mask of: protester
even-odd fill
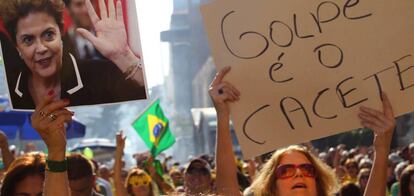
[[[1,193],[0,195],[18,195],[37,196],[42,195],[43,191],[43,184],[45,177],[44,170],[45,172],[45,155],[41,153],[32,152],[34,153],[29,153],[17,158],[10,166],[2,182]]]
[[[184,179],[183,175],[179,169],[173,168],[169,171],[170,178],[172,179],[174,186],[176,189],[182,187],[184,184]]]
[[[265,165],[252,185],[251,190],[255,195],[277,195],[275,194],[286,195],[292,194],[297,190],[306,189],[308,195],[331,195],[337,191],[336,177],[335,176],[332,169],[318,159],[305,148],[297,146],[292,146],[276,151],[271,158]],[[301,171],[301,175],[308,178],[303,178],[303,180],[296,180],[296,172],[297,168]]]
[[[357,183],[357,178],[359,170],[357,161],[353,159],[347,159],[345,163],[346,173],[344,181],[342,182],[343,184],[352,183]]]
[[[358,184],[360,188],[362,194],[365,190],[367,185],[371,170],[370,168],[364,168],[360,170],[358,176]]]
[[[339,191],[339,196],[362,196],[360,187],[355,184],[356,183],[348,182],[341,187]]]
[[[11,0],[9,1],[1,1],[0,8],[2,18],[8,32],[26,66],[21,66],[21,72],[15,79],[16,87],[9,87],[15,91],[10,94],[13,106],[19,109],[34,109],[52,89],[55,93],[55,100],[69,98],[72,105],[79,105],[118,102],[134,99],[141,99],[146,97],[143,75],[140,58],[135,56],[127,44],[127,37],[122,14],[121,1],[117,1],[116,11],[113,3],[109,3],[109,16],[105,5],[101,5],[101,20],[96,14],[89,0],[85,2],[97,35],[97,37],[85,29],[80,28],[76,31],[90,41],[104,55],[113,63],[78,61],[69,54],[64,54],[62,41],[63,21],[62,15],[65,4],[60,0]],[[49,118],[56,118],[53,114]]]
[[[122,167],[122,162],[121,164],[125,142],[125,138],[122,134],[122,131],[116,135],[116,149],[115,156],[114,173],[114,177],[115,195],[137,195],[150,196],[154,195],[151,183],[151,179],[145,171],[138,169],[129,173],[124,182],[121,175]]]
[[[372,164],[373,164],[371,159],[367,158],[362,158],[359,162],[358,167],[360,171],[359,171],[360,173],[362,169],[370,169],[372,168]]]
[[[391,187],[391,191],[390,189],[391,196],[398,196],[399,194],[399,188],[401,179],[401,175],[404,169],[409,165],[407,160],[402,162],[400,162],[395,168],[395,175],[397,178],[397,182],[395,182]]]
[[[412,164],[411,164],[404,169],[401,175],[400,182],[400,196],[414,196],[414,165]]]
[[[52,90],[47,97],[37,106],[31,117],[32,126],[39,134],[46,145],[48,152],[46,164],[47,164],[47,168],[45,174],[44,191],[44,195],[49,196],[59,195],[64,196],[70,195],[69,183],[67,169],[67,160],[65,156],[66,150],[66,132],[64,124],[70,122],[74,113],[64,108],[70,103],[64,100],[53,101],[54,97],[54,93]],[[47,118],[47,115],[53,113],[57,116],[55,119]]]
[[[412,142],[411,144],[410,142],[408,149],[408,153],[410,164],[414,164],[414,142]]]
[[[111,182],[112,175],[111,171],[106,164],[103,164],[99,165],[99,176],[108,182]]]
[[[84,156],[80,154],[74,153],[66,157],[67,161],[68,176],[71,193],[72,196],[81,196],[86,195],[91,196],[101,196],[101,194],[97,193],[94,189],[96,182],[96,175],[94,172],[94,167],[93,163]]]
[[[116,193],[116,195],[125,195],[140,196],[142,195],[153,196],[161,194],[167,194],[173,192],[173,188],[157,173],[152,165],[151,157],[147,162],[146,169],[148,173],[142,169],[138,168],[134,168],[129,171],[124,183],[122,179],[121,174],[122,169],[121,162],[124,148],[125,144],[125,138],[121,132],[116,135],[116,151],[115,155],[114,176],[114,182]]]
[[[184,172],[184,184],[185,194],[188,195],[201,195],[205,194],[214,193],[213,181],[212,179],[211,172],[211,168],[209,164],[204,160],[200,158],[197,158],[190,161]]]
[[[157,195],[157,194],[153,192],[157,192],[153,183],[152,179],[144,170],[137,168],[130,170],[126,179],[125,185],[124,186],[127,190],[128,195],[137,196],[153,196]]]
[[[308,156],[307,150],[298,150],[300,147],[289,147],[276,152],[260,172],[259,177],[253,182],[252,189],[254,195],[287,195],[295,193],[307,193],[311,195],[328,195],[332,194],[336,187],[334,182],[331,183],[330,177],[316,175],[321,171],[318,165],[313,162],[314,156]],[[240,92],[228,82],[223,81],[224,76],[230,71],[230,67],[226,67],[217,74],[210,86],[209,93],[212,99],[217,112],[217,153],[216,157],[217,167],[217,193],[224,194],[239,195],[236,176],[236,166],[232,159],[233,155],[230,132],[230,112],[229,103],[234,102],[240,99]],[[385,171],[387,167],[387,157],[390,150],[390,146],[393,132],[395,127],[395,121],[391,105],[386,95],[382,93],[383,105],[383,112],[378,111],[365,107],[361,107],[358,116],[361,120],[361,125],[374,131],[375,135],[374,142],[375,154],[373,168],[364,195],[385,195],[386,191],[386,175]],[[321,187],[322,182],[327,182],[325,187]]]
[[[105,196],[112,196],[112,192],[111,177],[111,172],[108,167],[104,164],[102,164],[100,165],[97,161],[93,160],[95,170],[96,178],[96,183],[95,188],[96,192],[97,192]]]

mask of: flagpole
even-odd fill
[[[139,114],[131,124],[132,126],[134,123],[135,122],[150,108],[158,99],[159,101],[159,97],[157,96],[143,111]]]

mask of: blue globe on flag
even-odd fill
[[[158,123],[154,126],[153,131],[153,135],[157,138],[161,135],[163,128],[163,127],[162,123]]]

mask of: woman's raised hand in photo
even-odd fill
[[[116,0],[116,8],[112,0],[108,0],[108,10],[104,0],[99,0],[100,17],[98,16],[91,3],[90,0],[86,0],[85,3],[95,31],[96,35],[87,30],[82,28],[78,28],[77,30],[80,34],[91,42],[100,53],[110,60],[115,61],[121,55],[125,55],[130,53],[131,51],[128,45],[127,38],[127,34],[124,22],[123,15],[122,5],[120,0]]]

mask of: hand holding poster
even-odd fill
[[[394,1],[359,1],[347,0],[327,1],[289,0],[263,1],[233,0],[221,1],[217,0],[201,8],[212,52],[219,69],[225,66],[232,66],[232,72],[225,78],[241,91],[240,101],[232,105],[232,116],[238,138],[245,158],[251,157],[273,150],[277,147],[303,142],[360,127],[357,112],[361,105],[380,108],[380,92],[385,91],[393,104],[396,116],[413,110],[414,79],[414,21],[410,20],[413,16],[414,2],[398,0]]]
[[[123,8],[126,2],[135,7],[132,1],[111,0],[107,2],[94,0],[79,1],[63,0],[12,0],[10,1],[2,1],[0,5],[1,13],[1,18],[8,33],[9,39],[4,32],[0,32],[2,51],[4,58],[7,80],[13,109],[33,109],[50,93],[56,95],[54,99],[70,99],[70,106],[113,103],[147,98],[141,51],[133,52],[131,48],[141,48],[128,45],[127,20]],[[74,25],[68,27],[64,25],[65,7]],[[129,18],[134,25],[138,25],[136,16]]]

